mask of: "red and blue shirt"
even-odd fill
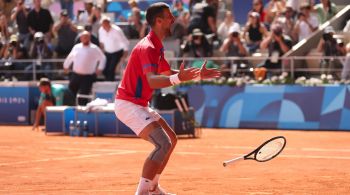
[[[164,57],[164,49],[162,43],[155,33],[152,31],[136,45],[132,51],[121,82],[118,87],[116,95],[116,99],[120,99],[132,102],[139,105],[143,106],[147,106],[152,97],[153,91],[150,87],[146,77],[147,73],[152,72],[156,74],[159,74],[170,70],[170,66]]]

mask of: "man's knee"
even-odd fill
[[[162,162],[166,159],[168,155],[171,151],[173,146],[171,139],[169,137],[161,127],[157,127],[159,128],[153,130],[149,135],[149,140],[155,147],[154,151],[152,152],[149,158],[152,160],[156,161],[161,163]]]

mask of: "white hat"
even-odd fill
[[[335,32],[332,26],[327,26],[326,28],[325,26],[324,33],[326,34],[331,33],[335,33]]]
[[[228,33],[229,31],[229,34],[236,32],[240,33],[240,29],[238,25],[235,25],[230,27]]]

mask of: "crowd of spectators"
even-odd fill
[[[222,61],[219,65],[215,61],[214,66],[220,67],[224,70],[233,70],[232,65],[236,68],[243,68],[260,66],[270,69],[280,69],[283,62],[277,58],[290,50],[292,46],[307,38],[323,24],[337,13],[337,6],[330,0],[321,0],[319,4],[315,4],[313,0],[271,0],[264,4],[263,0],[252,0],[251,10],[247,14],[246,24],[238,24],[234,18],[234,13],[228,10],[220,17],[218,13],[224,2],[219,0],[190,0],[187,6],[180,0],[174,0],[171,6],[173,14],[176,18],[170,39],[178,39],[181,43],[178,57],[194,57],[199,58],[221,56],[232,56],[241,57],[250,56],[260,52],[265,52],[270,58],[262,63],[257,65],[244,60],[234,61]],[[84,0],[84,8],[73,14],[73,0],[60,0],[62,10],[56,20],[47,8],[43,8],[41,0],[33,0],[33,4],[26,4],[24,0],[9,0],[13,5],[10,12],[0,11],[0,57],[4,62],[0,69],[21,70],[28,71],[28,75],[18,79],[32,79],[33,74],[29,74],[34,67],[38,70],[42,70],[44,76],[54,79],[59,74],[50,74],[50,70],[57,69],[63,69],[62,63],[46,64],[41,60],[54,58],[64,59],[79,40],[79,32],[88,31],[91,35],[91,42],[101,48],[107,58],[107,63],[102,79],[112,81],[116,79],[114,73],[117,65],[125,63],[127,58],[129,45],[128,39],[140,39],[147,35],[149,28],[145,20],[145,12],[138,7],[137,1],[129,0],[130,10],[129,18],[123,19],[129,24],[125,27],[121,28],[114,24],[111,19],[105,16],[104,5],[100,5],[91,0]],[[323,38],[317,49],[327,55],[346,55],[350,49],[346,50],[346,44],[331,40],[336,45],[331,52],[327,50],[328,41]],[[19,59],[36,59],[34,63],[12,62]],[[329,69],[329,65],[323,64],[319,67]],[[328,32],[324,33],[333,36],[334,32]],[[350,21],[344,30],[350,28]],[[3,78],[9,76],[4,73]]]

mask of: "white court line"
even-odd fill
[[[19,165],[24,164],[40,162],[59,161],[76,159],[80,159],[96,157],[107,156],[117,155],[128,154],[137,153],[137,151],[133,151],[129,150],[127,151],[121,151],[108,153],[98,154],[94,154],[82,155],[66,157],[61,157],[49,158],[34,160],[24,161],[12,162],[4,163],[0,163],[0,167],[3,166]]]

